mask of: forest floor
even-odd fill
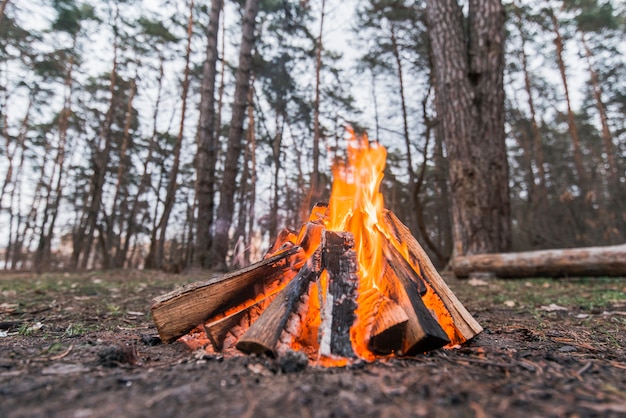
[[[0,417],[48,416],[53,417],[131,416],[248,417],[431,417],[626,416],[626,279],[615,278],[497,280],[447,281],[460,299],[486,330],[461,349],[439,350],[417,357],[328,369],[311,367],[296,373],[284,373],[273,359],[247,356],[227,358],[198,355],[181,343],[161,344],[149,313],[152,298],[185,283],[209,277],[207,273],[172,275],[147,271],[117,271],[74,274],[0,274]]]

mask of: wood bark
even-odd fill
[[[216,268],[226,269],[226,258],[229,247],[229,232],[232,221],[232,217],[234,210],[234,197],[236,189],[236,183],[239,166],[239,160],[243,146],[242,142],[244,118],[250,79],[250,73],[252,66],[252,50],[255,39],[255,22],[258,9],[258,0],[246,0],[242,29],[242,37],[239,58],[239,65],[236,76],[236,82],[230,127],[229,127],[227,151],[224,163],[222,183],[220,189],[220,199],[216,214],[215,231],[212,250],[212,262]]]
[[[223,6],[222,0],[213,0],[211,4],[208,27],[206,32],[207,44],[206,55],[203,68],[201,91],[199,125],[197,143],[198,150],[195,161],[195,166],[197,178],[196,189],[197,209],[195,230],[197,238],[195,252],[195,264],[201,267],[208,267],[210,263],[210,250],[212,243],[212,230],[215,200],[215,192],[217,152],[218,145],[215,122],[215,89],[216,83],[218,51],[217,46],[220,17]]]
[[[499,277],[506,277],[517,278],[542,276],[557,277],[580,276],[626,276],[626,244],[614,246],[547,250],[512,253],[485,254],[454,258],[452,268],[457,277],[467,277],[474,272],[487,272],[492,273]]]
[[[506,249],[510,244],[510,209],[508,183],[508,168],[505,144],[503,72],[504,68],[504,11],[500,0],[469,0],[469,19],[465,22],[461,8],[456,0],[427,0],[427,13],[436,79],[436,107],[447,152],[452,201],[453,219],[454,254],[481,253]]]
[[[291,257],[297,254],[300,249],[296,247],[232,273],[206,281],[196,282],[156,298],[151,309],[152,315],[160,336],[164,342],[170,342],[181,336],[198,325],[220,313],[225,312],[234,307],[239,311],[243,310],[255,304],[259,300],[277,293],[282,288],[281,284],[287,283],[295,273],[291,274]]]

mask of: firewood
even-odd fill
[[[358,283],[356,254],[354,250],[354,236],[348,232],[340,232],[324,231],[323,264],[328,276],[328,287],[322,313],[322,319],[320,345],[320,354],[327,356],[339,356],[347,358],[355,357],[350,338],[350,329],[356,317],[355,310],[357,306],[356,299],[356,292]]]
[[[462,343],[471,339],[483,330],[482,328],[449,288],[432,264],[428,256],[406,226],[390,211],[386,210],[384,221],[387,228],[392,234],[391,238],[396,249],[406,248],[410,264],[431,291],[424,295],[424,302],[429,309],[435,309],[438,301],[442,302],[450,316],[451,327],[445,328],[451,341],[455,344]],[[446,318],[438,318],[442,321]]]
[[[402,347],[399,354],[409,356],[442,347],[450,343],[448,336],[436,319],[424,304],[415,284],[420,279],[415,277],[416,273],[409,264],[395,248],[391,242],[383,240],[384,244],[383,249],[387,262],[382,281],[390,298],[398,303],[403,309],[408,317],[405,333],[402,343]]]
[[[165,342],[170,342],[183,335],[209,318],[234,307],[247,304],[249,306],[270,295],[278,292],[295,274],[290,267],[292,257],[303,251],[298,247],[293,247],[277,255],[231,273],[205,281],[195,282],[156,298],[151,309],[152,315],[161,339]]]
[[[454,272],[457,277],[465,277],[474,272],[489,272],[504,278],[539,276],[559,277],[574,276],[626,276],[626,244],[613,246],[561,249],[508,253],[485,254],[457,257],[453,259],[452,266]]]
[[[213,321],[209,320],[202,326],[208,338],[216,351],[222,351],[224,341],[230,330],[236,326],[243,326],[247,329],[252,323],[254,319],[258,318],[274,298],[274,296],[270,296],[255,304],[225,317]]]
[[[276,357],[278,345],[282,333],[285,332],[288,322],[293,315],[298,315],[298,307],[302,302],[302,298],[307,292],[312,282],[316,280],[320,273],[319,252],[312,256],[285,288],[279,293],[259,317],[241,337],[236,346],[240,351],[249,353],[267,354]]]
[[[380,303],[371,329],[368,347],[373,353],[385,355],[401,351],[403,339],[406,332],[406,327],[409,320],[408,316],[402,307],[387,297],[383,297]]]

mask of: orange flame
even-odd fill
[[[376,357],[367,348],[367,341],[374,316],[382,299],[380,294],[378,280],[382,279],[384,270],[381,236],[377,226],[382,216],[384,205],[383,197],[379,190],[386,162],[386,149],[378,143],[370,145],[366,135],[357,137],[352,129],[347,129],[350,137],[347,149],[347,161],[337,161],[333,168],[333,182],[329,206],[329,218],[325,221],[327,229],[335,231],[349,231],[354,235],[358,266],[359,284],[357,290],[357,301],[356,320],[350,332],[354,350],[358,356],[367,360],[372,360]]]
[[[350,231],[354,236],[359,269],[357,273],[359,277],[356,316],[356,320],[351,329],[351,337],[354,350],[359,357],[368,360],[372,360],[378,357],[367,348],[374,319],[381,305],[387,299],[384,294],[388,284],[383,282],[385,274],[385,262],[383,252],[383,239],[388,239],[396,245],[383,221],[384,202],[382,194],[379,190],[383,177],[386,160],[386,149],[378,143],[370,144],[366,135],[356,136],[352,129],[347,129],[350,136],[347,151],[347,161],[337,161],[332,168],[334,177],[329,205],[329,216],[324,223],[327,229],[335,231]],[[446,308],[427,283],[427,292],[424,296],[424,301],[449,336],[453,344],[463,342]],[[405,259],[410,262],[406,248],[398,248]],[[418,272],[420,267],[411,265]]]

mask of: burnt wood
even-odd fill
[[[153,299],[154,303],[151,308],[152,316],[160,336],[164,342],[171,342],[212,317],[235,307],[241,306],[241,310],[256,303],[261,299],[277,293],[295,274],[291,267],[291,259],[303,251],[298,247],[292,247],[279,254],[231,273],[205,281],[195,282]]]
[[[354,358],[355,354],[352,347],[350,336],[350,329],[356,317],[355,310],[357,306],[356,299],[356,293],[358,284],[357,267],[357,258],[354,249],[354,236],[348,232],[339,232],[325,231],[324,235],[323,260],[323,265],[328,274],[328,288],[322,318],[322,334],[320,348],[321,354]]]

